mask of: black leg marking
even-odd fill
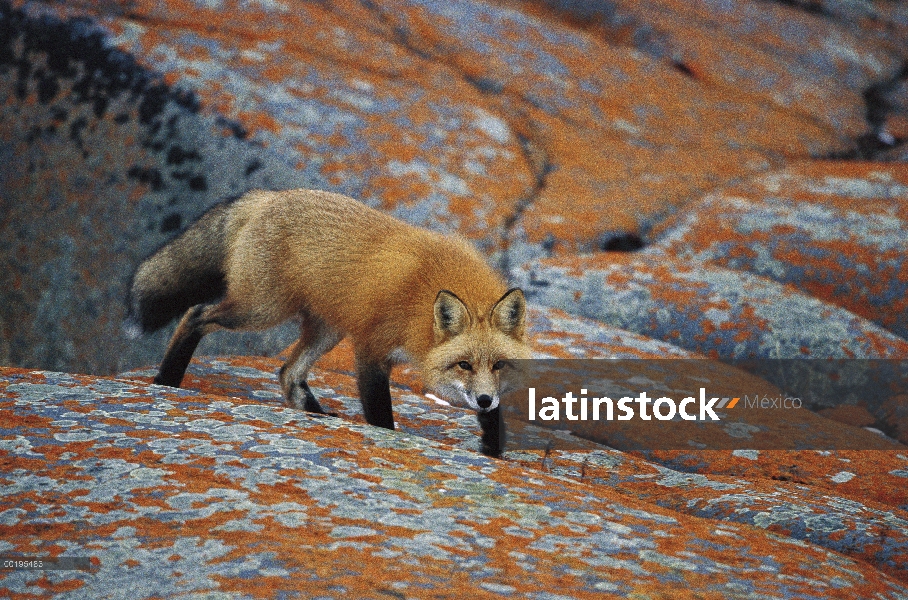
[[[290,381],[288,385],[288,391],[287,404],[295,408],[317,413],[325,413],[320,404],[305,381]]]
[[[307,383],[303,382],[296,385],[301,389],[305,399],[303,405],[304,410],[315,413],[328,414],[323,408],[313,394]]]
[[[305,381],[291,381],[289,384],[289,391],[286,400],[286,404],[291,407],[304,410],[313,413],[337,417],[338,413],[329,412],[325,411]],[[287,368],[286,364],[281,367],[279,374],[279,381],[283,382]]]
[[[329,351],[342,339],[343,335],[326,324],[319,317],[301,312],[301,335],[292,349],[286,363],[280,368],[279,379],[285,399],[288,406],[318,414],[337,415],[325,411],[317,400],[306,382],[310,368],[323,354]]]
[[[357,382],[365,418],[368,424],[394,430],[394,425],[392,403],[390,392],[390,384],[387,369],[378,364],[371,363],[363,364],[358,361]]]
[[[188,312],[177,328],[160,365],[158,374],[154,378],[154,383],[174,387],[179,387],[194,352],[204,335],[199,317],[206,306],[198,305]]]
[[[154,379],[154,383],[174,387],[179,387],[195,350],[204,335],[196,330],[182,338],[170,349],[162,360],[158,374]]]
[[[483,454],[493,457],[499,457],[504,449],[505,437],[505,428],[499,406],[490,411],[477,413],[477,418],[482,430],[480,449]]]
[[[306,382],[293,382],[291,394],[294,396],[294,401],[298,402],[301,395],[303,399],[302,406],[296,405],[306,411],[313,413],[337,417],[337,413],[325,411],[311,390]]]

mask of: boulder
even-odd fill
[[[809,295],[844,308],[886,328],[904,338],[908,333],[908,220],[908,165],[901,163],[835,163],[827,161],[802,163],[723,189],[661,223],[651,234],[655,243],[646,249],[646,254],[676,258],[688,263],[700,263],[753,273],[792,286]]]

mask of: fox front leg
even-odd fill
[[[500,407],[497,407],[490,411],[477,413],[477,418],[482,431],[480,446],[481,452],[487,456],[496,457],[500,457],[503,448],[504,434],[504,427],[501,418]]]
[[[279,374],[279,379],[284,390],[285,402],[289,406],[310,412],[322,414],[327,414],[312,392],[305,380],[301,380],[288,376],[288,372],[287,363],[281,367]]]
[[[357,357],[357,382],[365,418],[370,425],[391,429],[395,429],[394,422],[389,378],[390,368],[390,363],[386,361],[382,362],[373,362],[363,360]]]

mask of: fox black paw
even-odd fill
[[[306,411],[310,414],[318,418],[327,417],[334,417],[339,418],[339,413],[322,411],[323,412],[315,411]]]
[[[321,414],[327,414],[326,412],[320,404],[311,393],[307,389],[307,393],[303,405],[303,409],[309,412]]]
[[[501,453],[498,449],[498,444],[494,442],[490,443],[483,438],[481,442],[480,449],[483,454],[492,458],[501,458]]]
[[[153,379],[153,383],[159,385],[169,386],[170,387],[179,388],[181,383],[182,377],[178,378],[171,376],[169,377],[160,373],[158,373]]]
[[[300,387],[303,393],[304,399],[302,408],[306,411],[314,414],[335,417],[339,417],[338,413],[325,411],[306,383],[302,383]]]

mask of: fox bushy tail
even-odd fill
[[[180,235],[142,262],[133,277],[127,300],[127,315],[124,327],[126,333],[132,337],[158,330],[196,304],[213,301],[224,295],[225,289],[224,265],[228,249],[227,232],[230,208],[229,203],[214,206]]]

